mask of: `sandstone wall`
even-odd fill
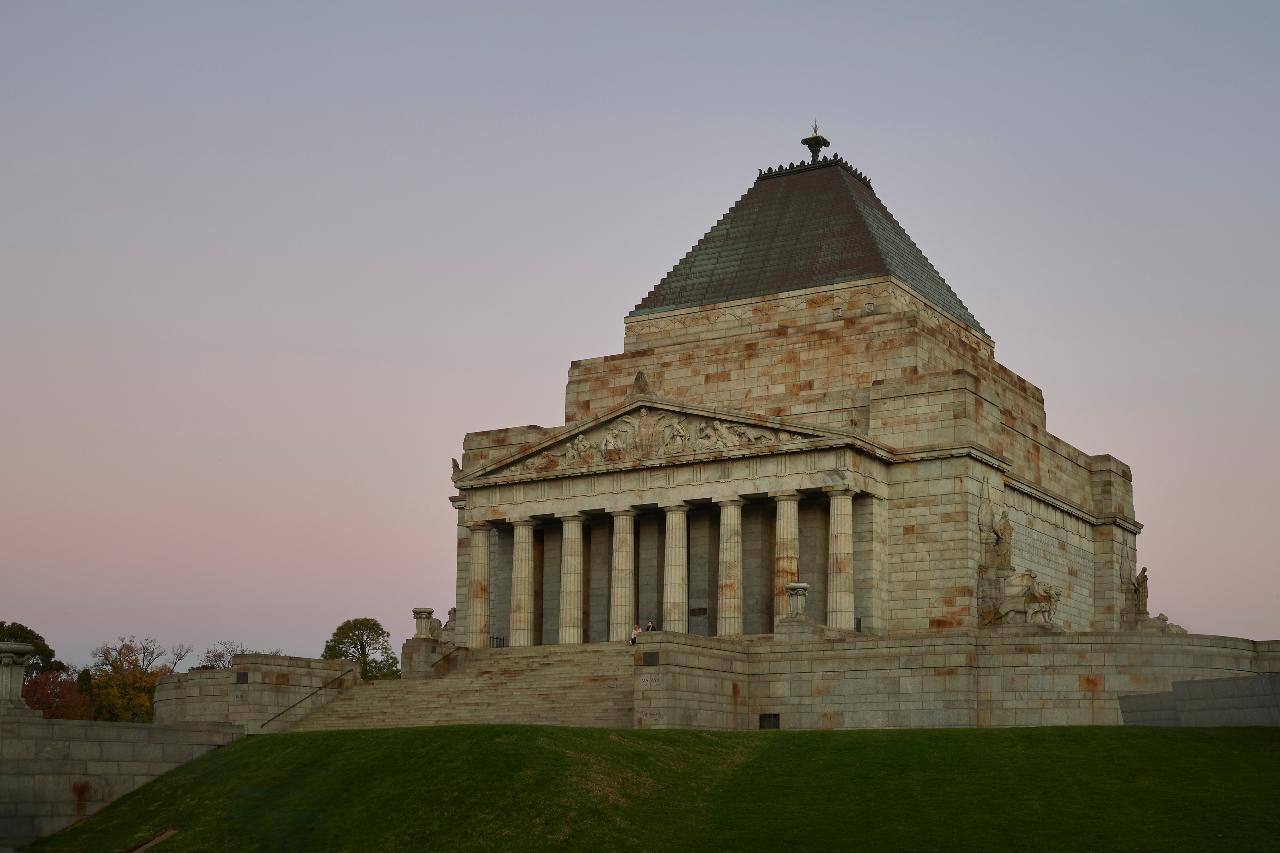
[[[286,730],[290,725],[333,699],[341,688],[354,686],[360,679],[357,665],[347,660],[326,660],[284,656],[252,654],[235,656],[229,669],[199,670],[167,676],[158,683],[155,698],[155,719],[158,724],[229,722],[236,724],[246,735]]]
[[[0,716],[0,848],[25,844],[39,837],[51,834],[101,809],[104,805],[192,759],[243,736],[241,726],[219,723],[172,725],[53,720],[24,716]]]
[[[1174,682],[1253,674],[1280,668],[1279,644],[1213,636],[1122,633],[1077,634],[1051,633],[1034,628],[1007,628],[994,631],[959,631],[884,638],[804,639],[742,642],[660,634],[644,636],[638,646],[636,727],[671,728],[757,728],[762,715],[777,714],[782,728],[961,727],[1120,724],[1120,696],[1170,689]]]

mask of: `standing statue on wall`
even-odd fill
[[[1146,617],[1148,614],[1148,586],[1147,567],[1144,566],[1136,577],[1131,581],[1134,594],[1135,602],[1135,611],[1139,617]]]
[[[1012,544],[1013,528],[1006,509],[992,529],[996,539],[994,550],[995,566],[1000,567],[1012,567]]]
[[[455,606],[448,609],[448,618],[441,631],[441,641],[447,644],[452,644],[455,642],[454,635],[454,627],[456,619],[457,609]]]

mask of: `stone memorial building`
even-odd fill
[[[1042,391],[995,360],[995,342],[880,200],[867,177],[840,157],[819,154],[827,141],[814,133],[807,161],[768,169],[626,318],[623,353],[570,364],[563,427],[523,426],[468,434],[454,480],[459,492],[458,627],[470,648],[619,641],[650,620],[662,631],[717,637],[770,634],[786,610],[786,584],[807,583],[807,617],[832,629],[879,636],[1013,622],[1055,625],[1069,632],[1133,628],[1141,617],[1134,595],[1136,522],[1129,466],[1109,455],[1084,453],[1048,431]]]
[[[362,684],[323,697],[323,706],[269,717],[270,726],[306,729],[483,722],[641,727],[798,728],[1119,724],[1120,697],[1170,691],[1176,682],[1280,672],[1280,643],[1190,634],[1147,607],[1147,569],[1138,570],[1132,472],[1113,455],[1085,453],[1048,431],[1042,390],[997,362],[993,339],[881,201],[868,178],[828,148],[815,126],[805,161],[769,168],[626,317],[622,353],[570,364],[563,426],[517,426],[468,434],[452,471],[458,522],[456,602],[446,624],[425,607],[414,611],[418,634],[403,645],[404,680]],[[238,688],[225,675],[167,689],[164,715],[171,720],[222,719]],[[244,660],[235,678],[289,684],[295,676]]]

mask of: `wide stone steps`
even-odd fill
[[[452,673],[427,679],[373,682],[356,685],[292,727],[294,731],[458,724],[553,724],[592,727],[632,727],[634,710],[633,649],[625,644],[607,644],[482,650],[468,653]]]

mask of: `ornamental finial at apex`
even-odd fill
[[[810,164],[815,164],[818,162],[821,149],[830,146],[830,142],[823,136],[819,134],[817,122],[815,118],[813,125],[813,134],[800,141],[804,145],[809,149],[811,156]]]

